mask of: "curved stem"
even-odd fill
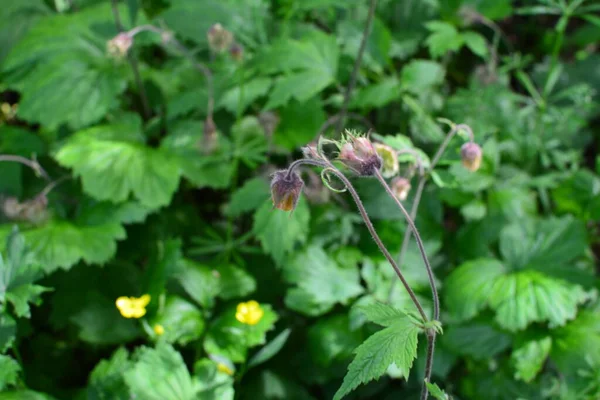
[[[378,235],[363,205],[358,194],[346,176],[331,164],[329,164],[328,168],[334,175],[340,179],[350,193],[357,206],[357,207],[362,218],[370,233],[380,250],[391,265],[407,291],[410,297],[424,321],[427,321],[428,319],[418,299],[401,272],[393,258]]]
[[[377,3],[377,0],[370,0],[370,5],[367,20],[355,62],[348,86],[347,86],[342,107],[339,114],[340,118],[337,125],[337,131],[340,131],[345,119],[350,100],[351,93],[356,83],[358,73],[366,47],[367,40],[370,32],[374,17]]]
[[[286,179],[287,179],[291,176],[295,169],[302,165],[312,165],[314,166],[325,167],[329,165],[323,161],[312,159],[300,159],[295,161],[288,166],[288,171],[286,175]]]
[[[426,267],[427,272],[432,293],[434,310],[433,311],[433,319],[437,321],[439,318],[439,298],[432,270],[427,257],[425,251],[422,241],[415,225],[410,216],[402,204],[389,187],[379,170],[375,170],[375,175],[392,199],[396,202],[403,214],[409,226],[408,231],[412,230],[414,235]],[[435,332],[431,329],[427,332],[428,344],[426,359],[425,376],[421,394],[421,400],[426,400],[428,397],[428,389],[425,383],[430,381],[432,371],[435,346]]]
[[[41,176],[45,179],[49,181],[51,179],[47,173],[35,159],[31,160],[21,156],[15,155],[0,155],[0,162],[6,161],[7,162],[17,162],[22,164],[30,168],[37,174]]]
[[[421,238],[415,225],[406,209],[395,195],[381,174],[379,170],[375,169],[375,175],[388,194],[396,203],[398,205],[415,237],[418,246],[426,268],[432,292],[434,311],[433,309],[434,320],[439,320],[439,299],[431,266],[427,257]]]
[[[144,117],[148,120],[151,116],[151,112],[147,95],[141,77],[136,57],[130,52],[128,56],[129,61],[132,68],[133,73],[136,84],[140,93]],[[121,21],[117,0],[112,0],[111,3],[113,15],[117,29],[120,33],[124,31],[124,27]]]

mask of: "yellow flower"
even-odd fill
[[[116,301],[116,306],[119,310],[122,316],[126,318],[139,318],[143,317],[146,313],[146,307],[149,303],[151,298],[149,294],[143,294],[140,298],[121,296]]]
[[[231,376],[233,375],[233,372],[226,364],[222,363],[218,363],[217,366],[217,370]]]
[[[163,335],[165,331],[164,327],[160,324],[155,324],[153,328],[154,331],[156,335]]]
[[[264,314],[264,310],[260,306],[258,302],[252,300],[245,303],[238,304],[235,317],[240,323],[251,325],[255,325],[260,322]]]

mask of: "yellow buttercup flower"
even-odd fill
[[[156,335],[163,335],[165,331],[164,327],[160,324],[155,324],[153,328],[154,331]]]
[[[240,322],[244,324],[251,325],[255,325],[260,322],[264,314],[264,310],[261,308],[259,303],[253,300],[247,302],[238,304],[235,317]]]
[[[146,307],[149,303],[151,298],[149,294],[145,294],[138,298],[123,296],[119,297],[116,301],[116,306],[123,317],[128,318],[139,318],[143,317],[146,313]]]
[[[226,364],[222,363],[218,363],[217,366],[217,370],[231,376],[233,375],[233,372]]]

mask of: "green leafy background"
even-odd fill
[[[285,400],[289,399],[418,399],[423,382],[426,340],[412,304],[359,218],[349,195],[328,190],[313,167],[303,170],[304,192],[293,214],[272,209],[268,177],[302,155],[299,148],[315,140],[319,131],[332,140],[340,137],[330,118],[340,113],[369,13],[369,0],[6,0],[0,8],[0,154],[36,159],[48,177],[18,163],[0,162],[0,399]],[[442,308],[430,394],[435,399],[600,399],[600,267],[600,66],[600,3],[596,0],[379,0],[348,104],[349,116],[342,127],[372,131],[372,137],[397,149],[413,149],[428,169],[448,130],[439,117],[470,125],[484,153],[480,170],[469,172],[460,163],[461,134],[453,138],[426,184],[416,220],[433,267]],[[378,232],[394,257],[398,257],[406,227],[400,213],[374,180],[353,179]],[[433,310],[427,276],[414,241],[409,246],[401,269],[428,314]],[[107,43],[122,30],[151,25],[167,34],[144,31],[136,35],[126,57],[108,53]],[[151,295],[144,318],[125,319],[115,306],[117,297]],[[207,32],[218,22],[242,50],[241,58],[212,48]],[[243,324],[235,318],[238,303],[257,300],[264,314],[256,325]],[[412,155],[403,155],[400,174],[407,174]],[[418,182],[415,176],[406,206],[411,207]],[[215,122],[215,132],[207,134],[207,118]],[[209,82],[196,63],[210,70]],[[14,202],[24,207],[15,215]]]

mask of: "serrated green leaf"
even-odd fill
[[[356,356],[348,368],[348,372],[344,378],[342,385],[335,395],[333,400],[339,400],[361,384],[381,377],[392,363],[398,367],[403,377],[408,378],[409,373],[416,355],[419,328],[412,323],[409,318],[405,317],[394,324],[374,334],[356,349]]]
[[[51,10],[42,2],[35,0],[23,0],[23,1],[7,3],[0,9],[0,64],[11,49],[41,17],[48,15]]]
[[[131,398],[131,394],[124,380],[123,374],[131,368],[133,364],[128,360],[129,354],[125,348],[120,348],[107,360],[101,360],[95,367],[90,376],[86,392],[89,400],[106,400],[110,399],[119,400],[127,400]]]
[[[196,399],[201,400],[234,400],[234,390],[233,386],[234,382],[233,378],[226,373],[218,370],[217,363],[208,359],[201,359],[194,364],[194,375],[197,379],[196,388],[198,392]]]
[[[485,307],[489,299],[490,292],[496,279],[505,273],[505,268],[500,262],[490,259],[480,259],[465,263],[453,271],[446,280],[444,289],[445,303],[452,314],[460,321],[469,319],[475,316],[479,311]]]
[[[581,311],[577,318],[564,326],[552,331],[552,341],[551,358],[561,372],[566,375],[571,377],[577,374],[580,369],[586,367],[586,358],[596,363],[600,362],[600,318],[597,310],[592,310]]]
[[[0,316],[0,352],[4,352],[11,348],[14,342],[16,335],[17,328],[15,320],[3,313]]]
[[[455,353],[464,356],[469,356],[478,360],[483,360],[491,358],[510,347],[511,343],[510,336],[488,324],[476,323],[470,323],[465,325],[451,326],[440,339],[446,347]]]
[[[260,177],[257,177],[246,181],[243,186],[234,192],[233,193],[227,206],[226,214],[235,217],[249,211],[255,210],[267,200],[269,196],[269,185],[266,180]]]
[[[305,243],[308,236],[310,215],[308,206],[303,198],[301,198],[296,209],[291,214],[277,209],[273,209],[271,202],[265,202],[257,211],[254,215],[254,220],[253,231],[261,242],[263,250],[272,256],[276,263],[282,265],[289,254],[297,244]]]
[[[141,204],[150,208],[158,208],[168,204],[179,183],[180,167],[176,159],[166,152],[149,147],[137,141],[127,139],[137,137],[136,131],[140,128],[138,121],[133,123],[127,122],[125,126],[129,135],[125,136],[122,131],[123,125],[115,124],[92,128],[79,132],[70,138],[55,155],[57,161],[62,165],[73,169],[75,174],[81,177],[84,191],[98,200],[106,200],[118,203],[127,200],[132,193]]]
[[[438,400],[449,400],[449,396],[435,383],[426,382],[426,385],[429,391],[431,396]]]
[[[359,310],[365,315],[368,320],[382,326],[387,327],[392,325],[400,319],[406,317],[405,313],[389,305],[379,302],[375,302],[373,303],[359,306]]]
[[[190,342],[199,338],[204,331],[205,325],[204,319],[200,310],[195,306],[182,298],[175,296],[168,296],[164,305],[157,316],[151,320],[151,326],[153,327],[157,324],[161,325],[164,329],[164,333],[159,337],[169,343],[176,343],[180,345],[185,345]]]
[[[175,278],[182,286],[191,298],[204,307],[209,308],[213,307],[215,299],[219,292],[219,278],[217,272],[213,269],[188,259],[184,259],[180,261],[180,271],[177,272]]]
[[[391,102],[400,98],[401,94],[401,88],[400,83],[396,77],[390,77],[388,78],[384,78],[381,82],[362,88],[355,93],[349,105],[350,108],[377,108],[385,106]]]
[[[41,300],[39,295],[52,289],[33,284],[36,279],[41,277],[42,273],[42,266],[34,260],[33,255],[25,246],[25,242],[23,236],[14,228],[7,240],[4,256],[0,255],[0,305],[4,305],[5,302],[9,302],[13,305],[16,316],[30,318],[30,313],[29,302],[39,306]]]
[[[86,126],[98,120],[119,105],[117,97],[125,90],[127,83],[126,77],[127,63],[113,60],[106,53],[106,42],[118,33],[115,28],[100,32],[92,27],[100,24],[112,22],[112,13],[108,3],[76,13],[46,17],[28,31],[21,41],[14,47],[6,58],[3,70],[7,73],[9,85],[19,90],[23,94],[19,104],[18,115],[23,119],[40,123],[52,129],[65,123],[76,129]]]
[[[219,133],[215,151],[210,154],[203,154],[203,122],[197,121],[183,120],[173,125],[171,132],[161,143],[161,150],[167,152],[177,161],[184,177],[197,187],[225,188],[229,185],[235,167],[232,154],[232,146],[228,139]]]
[[[217,109],[221,107],[236,115],[239,112],[243,113],[247,107],[257,100],[258,98],[267,94],[272,84],[272,80],[269,78],[260,77],[240,84],[225,92],[217,105]]]
[[[23,233],[27,243],[31,246],[31,250],[35,253],[38,260],[45,272],[52,272],[59,268],[68,269],[81,260],[89,264],[103,264],[113,257],[116,251],[116,241],[126,238],[125,230],[119,223],[109,223],[98,225],[79,225],[65,220],[52,220],[45,225]]]
[[[429,36],[426,41],[431,56],[435,58],[440,57],[449,51],[458,51],[464,42],[463,38],[456,28],[450,24],[440,21],[432,21],[425,24],[427,29],[432,32]]]
[[[215,269],[218,275],[218,296],[223,299],[227,300],[246,296],[252,293],[256,290],[256,281],[253,276],[243,269],[239,267],[231,265],[224,265]]]
[[[488,49],[486,41],[483,36],[476,32],[471,31],[467,31],[461,33],[464,43],[472,52],[481,57],[485,59],[488,55]]]
[[[402,70],[401,73],[400,83],[402,88],[416,94],[421,94],[425,91],[430,90],[436,85],[443,83],[445,72],[444,68],[441,64],[428,60],[422,60],[416,59],[407,64]]]
[[[4,390],[8,387],[17,384],[18,375],[21,370],[21,368],[17,361],[10,357],[5,355],[0,354],[0,391]]]
[[[540,339],[527,341],[513,351],[511,355],[511,360],[514,365],[515,370],[515,379],[519,379],[529,383],[537,376],[550,352],[552,344],[552,339],[549,337],[545,337]]]
[[[360,283],[360,277],[356,263],[341,265],[331,258],[327,254],[322,248],[312,245],[283,265],[283,272],[284,278],[288,283],[296,285],[286,295],[285,304],[295,310],[311,316],[322,314],[332,308],[336,303],[347,304],[349,300],[361,294],[364,290]]]
[[[125,380],[131,391],[132,395],[149,400],[190,400],[195,398],[195,391],[194,383],[181,356],[171,345],[164,343],[158,343],[156,348],[141,347],[134,355],[135,362],[131,368],[124,373]]]
[[[287,328],[279,334],[271,341],[262,348],[249,360],[248,365],[248,369],[259,365],[267,361],[273,357],[282,349],[291,333],[291,329]]]
[[[274,324],[278,318],[277,315],[269,304],[259,304],[264,313],[258,324],[250,325],[239,322],[236,318],[236,307],[231,307],[224,311],[213,323],[208,330],[204,344],[204,348],[207,353],[211,355],[217,355],[225,357],[233,362],[243,362],[246,360],[248,349],[266,343],[266,333],[273,328]]]
[[[304,102],[292,101],[279,111],[279,116],[280,122],[275,131],[273,138],[275,144],[291,151],[307,144],[314,140],[316,134],[326,119],[326,115],[323,109],[323,105],[319,97],[315,97]]]

